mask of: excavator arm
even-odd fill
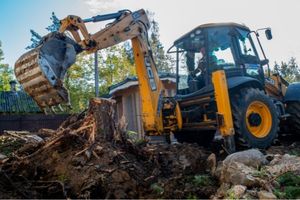
[[[164,89],[156,68],[148,40],[147,33],[150,25],[145,11],[143,9],[133,12],[125,10],[116,13],[105,15],[100,15],[87,19],[81,19],[80,17],[71,15],[61,21],[59,31],[45,36],[38,47],[26,53],[18,59],[15,65],[15,73],[18,80],[23,86],[26,92],[31,95],[40,107],[44,109],[48,107],[51,108],[62,103],[69,102],[68,92],[63,86],[63,80],[65,72],[75,61],[76,55],[84,51],[90,53],[112,46],[127,40],[131,40],[133,49],[137,76],[139,81],[139,85],[141,97],[141,103],[144,128],[148,135],[160,135],[163,131],[162,109],[163,105]],[[103,21],[110,19],[115,19],[112,23],[108,24],[105,28],[93,34],[89,33],[84,23]],[[72,33],[73,38],[67,37],[66,32]]]

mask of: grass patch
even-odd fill
[[[260,169],[255,171],[252,175],[255,177],[261,178],[264,179],[262,178],[267,178],[268,176],[268,172],[266,168],[263,167],[261,168]]]
[[[233,190],[234,189],[230,189],[226,191],[226,199],[232,200],[237,199],[239,198],[236,198],[235,194]]]
[[[300,156],[300,150],[298,150],[294,149],[290,151],[289,154],[291,155]]]
[[[274,193],[278,198],[283,199],[295,199],[300,198],[300,176],[292,172],[288,172],[278,177],[276,180],[279,184],[279,187],[276,187],[274,191]]]
[[[68,175],[62,174],[57,177],[59,181],[64,182],[68,180],[69,180],[67,176]]]
[[[192,183],[196,186],[211,186],[215,185],[215,181],[212,176],[208,175],[209,174],[205,174],[203,175],[195,175],[193,180]]]
[[[157,183],[155,183],[150,186],[153,191],[157,194],[162,195],[164,191],[164,189]]]

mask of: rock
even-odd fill
[[[263,165],[264,165],[268,164],[268,160],[265,157],[259,150],[255,149],[250,149],[243,151],[234,153],[226,157],[227,158],[223,161],[224,165],[230,165],[230,163],[235,162],[241,163],[247,166],[257,168]]]
[[[3,154],[0,153],[0,160],[3,160],[7,158],[7,156]]]
[[[233,193],[235,198],[240,199],[244,194],[247,188],[246,186],[240,185],[235,185],[234,187],[233,185],[232,191]]]
[[[262,190],[263,191],[259,191],[258,194],[259,199],[277,199],[275,195],[271,192],[269,192]]]
[[[207,169],[211,174],[212,175],[214,176],[215,175],[216,167],[217,167],[216,160],[216,156],[213,152],[212,155],[211,153],[207,159]]]
[[[250,186],[250,187],[259,185],[263,181],[259,178],[254,176],[257,168],[268,163],[264,155],[258,150],[254,149],[238,152],[230,155],[218,166],[215,174],[223,184],[223,182],[235,185],[241,185]]]
[[[246,186],[240,185],[236,185],[232,187],[229,191],[231,191],[231,192],[235,199],[239,199],[244,195],[247,188]]]
[[[222,170],[223,168],[223,162],[221,161],[219,161],[216,168],[214,175],[215,176],[220,179]]]
[[[227,183],[235,185],[255,186],[260,184],[260,179],[252,175],[255,173],[255,169],[251,167],[249,167],[242,163],[236,162],[232,162],[228,165],[225,165],[223,164],[219,178],[222,183]]]
[[[191,163],[190,162],[187,158],[186,155],[180,155],[179,157],[179,161],[181,164],[184,170],[185,169],[188,167],[190,167]]]
[[[300,172],[300,157],[292,155],[287,154],[281,155],[277,154],[273,156],[275,157],[274,158],[266,168],[270,173],[274,175],[278,175],[288,171]]]
[[[222,183],[220,187],[218,189],[215,195],[212,196],[211,199],[218,199],[222,198],[226,196],[227,192],[230,188],[230,184],[226,183]]]

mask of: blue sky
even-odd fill
[[[32,29],[36,31],[41,34],[45,34],[48,32],[44,29],[51,23],[50,17],[53,10],[56,14],[60,16],[64,16],[70,13],[78,13],[81,9],[77,1],[71,0],[53,0],[49,1],[27,0],[0,0],[0,20],[1,18],[0,38],[5,56],[5,62],[13,65],[15,61],[21,54],[25,52],[25,47],[31,43],[30,40],[31,35],[29,31]]]
[[[172,42],[186,32],[203,23],[220,22],[235,22],[247,24],[251,29],[256,29],[264,27],[271,27],[273,32],[273,40],[270,41],[262,40],[265,51],[271,62],[272,65],[274,61],[288,60],[291,56],[295,56],[300,62],[300,43],[298,39],[300,32],[299,22],[300,16],[300,1],[296,0],[254,0],[250,1],[242,0],[172,0],[0,0],[0,38],[5,56],[5,62],[12,66],[18,57],[22,55],[25,51],[25,47],[30,44],[30,39],[31,35],[29,30],[32,29],[43,35],[47,33],[45,29],[51,22],[49,19],[53,10],[60,19],[70,14],[81,16],[83,18],[89,17],[97,14],[113,12],[127,8],[133,10],[144,8],[155,12],[155,18],[158,22],[160,26],[160,34],[161,40],[166,49],[172,45]],[[92,33],[102,27],[98,24],[87,26]]]

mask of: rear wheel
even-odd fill
[[[295,133],[300,134],[300,102],[296,101],[292,101],[294,102],[289,102],[287,103],[286,112],[291,115],[290,119],[288,123],[289,126],[288,127],[289,130],[294,132],[295,130]]]
[[[262,91],[258,89],[252,88],[245,88],[236,93],[231,96],[233,118],[235,131],[236,143],[239,147],[265,148],[271,145],[273,141],[277,136],[279,128],[279,119],[276,110],[276,108],[271,99]]]

